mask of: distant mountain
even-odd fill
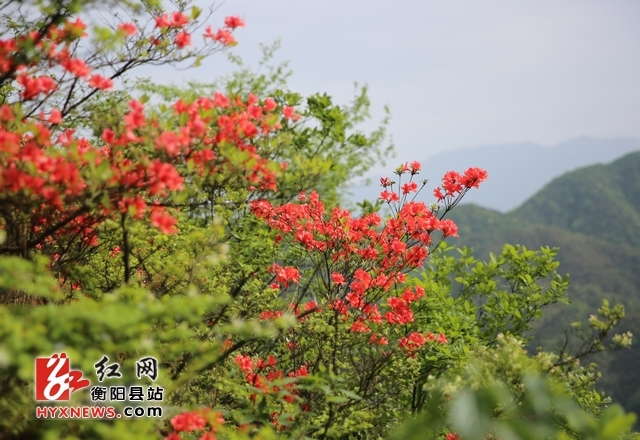
[[[600,163],[606,163],[618,158],[627,153],[640,150],[640,140],[631,138],[600,139],[581,137],[549,147],[542,146],[534,143],[524,143],[474,147],[443,153],[422,161],[424,171],[419,176],[429,179],[430,183],[425,190],[425,200],[429,200],[432,190],[439,182],[444,173],[450,170],[462,171],[471,166],[484,167],[488,172],[490,177],[480,191],[471,191],[466,198],[466,202],[470,202],[502,212],[506,212],[518,206],[557,176],[584,166]],[[365,199],[376,200],[380,191],[378,184],[380,176],[376,176],[370,186],[356,185],[353,190],[353,196],[349,198],[356,202]],[[393,162],[389,168],[393,168]]]
[[[450,213],[458,225],[460,237],[450,244],[472,246],[478,257],[486,258],[490,252],[499,252],[505,243],[521,244],[533,249],[546,245],[558,248],[559,273],[569,273],[571,284],[568,294],[573,306],[557,305],[550,308],[537,331],[543,344],[548,346],[571,322],[586,319],[605,297],[613,304],[620,303],[625,304],[627,316],[622,324],[622,331],[632,330],[636,339],[631,349],[609,354],[599,354],[593,359],[603,370],[602,388],[630,410],[640,414],[640,295],[640,151],[627,155],[607,165],[594,165],[564,174],[552,181],[516,209],[505,214],[475,205],[460,205]]]

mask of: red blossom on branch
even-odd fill
[[[177,47],[182,49],[192,44],[191,40],[191,36],[188,32],[184,31],[180,32],[176,36],[175,42]]]
[[[130,36],[134,35],[138,33],[138,29],[136,25],[133,23],[121,23],[118,25],[118,29],[124,33],[125,35]]]
[[[90,74],[91,70],[86,64],[84,60],[76,58],[70,58],[63,60],[60,64],[65,70],[74,75],[82,78],[86,77]]]
[[[152,212],[150,217],[151,225],[157,228],[162,232],[168,234],[172,234],[177,232],[176,224],[177,220],[172,216],[165,212],[156,211]]]
[[[113,87],[113,83],[110,78],[106,78],[99,74],[95,74],[90,77],[89,84],[91,87],[103,90],[107,90]]]
[[[212,29],[209,25],[205,30],[204,37],[212,39],[212,40],[221,44],[224,46],[228,46],[236,44],[236,40],[228,29],[219,29],[215,34]]]
[[[229,16],[224,19],[225,26],[229,27],[230,29],[234,29],[238,27],[244,27],[245,25],[244,21],[239,17],[237,16]]]
[[[273,264],[269,269],[269,272],[274,273],[276,277],[275,282],[281,284],[286,288],[291,282],[298,283],[300,279],[300,274],[297,268],[291,267],[282,267],[277,264]]]

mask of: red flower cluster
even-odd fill
[[[211,26],[206,27],[204,35],[205,39],[208,38],[215,42],[222,44],[224,46],[228,46],[236,44],[236,40],[231,33],[235,28],[240,27],[244,27],[245,23],[238,17],[229,16],[225,18],[225,28],[218,29],[217,32],[214,32]]]
[[[292,403],[298,394],[295,381],[287,381],[282,385],[278,386],[276,382],[281,381],[285,378],[284,372],[280,369],[275,368],[277,362],[273,355],[268,356],[266,361],[262,359],[253,360],[250,356],[240,354],[235,357],[235,362],[239,369],[244,373],[247,384],[254,388],[258,389],[264,394],[273,394],[284,393],[282,399],[288,403]],[[309,376],[307,365],[303,365],[288,373],[287,377],[291,379]],[[255,400],[256,394],[251,394],[251,400]]]
[[[187,412],[176,416],[171,419],[171,424],[174,430],[181,432],[189,432],[203,429],[206,425],[206,421],[199,413],[195,412]]]
[[[257,98],[251,96],[247,104],[236,99],[233,110],[227,114],[220,114],[214,110],[217,102],[229,105],[229,99],[219,94],[214,99],[202,98],[189,105],[180,102],[174,107],[178,114],[187,113],[190,117],[179,132],[164,131],[155,139],[156,148],[167,153],[169,160],[144,158],[135,163],[123,155],[129,145],[140,141],[139,130],[155,123],[144,114],[144,106],[136,101],[129,102],[130,112],[124,116],[124,129],[120,135],[107,128],[102,135],[103,147],[96,148],[83,138],[75,139],[72,131],[66,132],[56,141],[66,149],[55,149],[50,130],[40,122],[18,120],[11,107],[4,105],[0,113],[3,122],[0,126],[0,187],[5,199],[13,193],[29,194],[50,206],[45,217],[51,223],[76,208],[72,200],[82,197],[86,188],[100,186],[112,199],[101,208],[101,214],[95,218],[94,225],[113,206],[118,206],[121,212],[127,212],[131,206],[137,219],[145,215],[147,204],[139,195],[146,190],[150,196],[166,197],[170,192],[182,191],[184,179],[174,164],[176,160],[192,160],[201,174],[215,172],[217,153],[213,148],[221,142],[232,142],[247,155],[246,164],[247,185],[268,189],[275,189],[275,176],[267,160],[258,155],[256,149],[247,143],[248,138],[268,133],[278,127],[266,121],[273,115],[257,105]],[[167,233],[175,232],[176,221],[160,206],[151,211],[150,223]],[[108,181],[100,183],[85,176],[80,169],[98,167],[105,161],[109,162],[110,174]],[[30,83],[25,78],[23,84],[32,84],[25,89],[28,96],[40,91],[43,81],[37,79]],[[53,123],[62,122],[62,115],[54,109],[48,119]],[[282,279],[286,282],[293,273],[288,268]],[[225,167],[225,159],[220,159],[217,166]],[[260,123],[260,132],[253,124]],[[50,212],[53,207],[59,212]],[[218,126],[213,125],[217,117]],[[210,113],[203,117],[203,111]]]
[[[304,312],[319,311],[316,301],[309,301],[303,305],[302,311],[297,304],[292,307],[289,307],[289,312],[299,315]],[[260,319],[265,321],[270,320],[277,319],[283,315],[283,311],[279,310],[272,311],[268,310],[261,312]],[[271,286],[273,288],[279,288],[280,286],[274,282]],[[299,317],[300,322],[306,320],[306,316],[302,317]]]
[[[175,42],[176,46],[181,49],[191,45],[192,44],[191,40],[191,36],[188,32],[184,31],[182,31],[176,35]]]
[[[369,341],[370,344],[384,345],[388,345],[388,340],[387,338],[383,336],[379,336],[379,335],[374,333],[370,338]]]
[[[284,287],[288,287],[291,282],[298,283],[300,279],[300,274],[297,268],[289,267],[282,267],[277,264],[273,264],[268,271],[275,274],[275,283],[271,286],[277,288],[281,285]]]
[[[234,29],[238,27],[244,27],[245,25],[244,21],[239,17],[237,16],[229,16],[224,19],[225,26],[231,29]]]
[[[155,17],[156,27],[161,29],[164,28],[181,28],[189,23],[189,19],[186,15],[178,11],[171,14],[166,13],[159,16]]]
[[[215,432],[226,422],[219,412],[210,410],[206,408],[198,411],[187,412],[174,416],[171,420],[171,424],[175,432],[166,437],[165,440],[179,440],[183,437],[178,433],[185,432],[204,431],[209,425],[209,430],[202,433],[198,440],[216,440]]]
[[[21,98],[28,100],[37,98],[40,94],[44,94],[48,95],[54,92],[57,88],[57,83],[50,76],[41,76],[37,77],[24,74],[19,74],[16,80],[19,85],[23,87],[23,89],[20,93]],[[5,59],[5,64],[10,60]]]
[[[300,194],[297,202],[275,206],[265,199],[252,202],[251,209],[256,216],[265,220],[278,234],[277,243],[285,240],[291,245],[300,247],[311,256],[319,254],[326,263],[323,277],[328,290],[321,293],[327,298],[326,313],[339,315],[349,331],[356,337],[367,334],[369,344],[383,346],[391,344],[389,340],[392,335],[399,352],[411,358],[429,342],[448,344],[445,334],[421,333],[408,327],[414,320],[412,306],[426,294],[422,287],[406,288],[397,296],[388,293],[404,283],[406,273],[422,265],[427,257],[432,233],[439,230],[444,236],[457,236],[457,227],[453,221],[439,217],[437,208],[429,208],[423,203],[412,200],[408,202],[404,196],[418,191],[418,185],[411,180],[400,187],[402,195],[392,190],[395,183],[388,178],[381,181],[382,186],[387,188],[380,197],[394,204],[394,215],[385,221],[377,214],[368,214],[360,218],[353,218],[348,211],[337,208],[327,212],[317,193]],[[447,173],[444,180],[452,194],[474,187],[486,178],[486,172],[472,167],[462,176],[456,173]],[[300,282],[301,273],[293,268],[284,268],[276,264],[270,269],[284,288],[291,282]],[[419,162],[402,164],[395,172],[401,177],[407,173],[413,178],[421,169]],[[294,357],[305,355],[295,338],[286,342]],[[280,312],[267,312],[260,316],[265,319],[280,316]],[[344,261],[349,261],[349,269],[345,271]],[[450,182],[459,182],[459,186],[451,186]],[[292,337],[299,331],[291,330]],[[388,356],[393,352],[382,352]]]
[[[432,342],[434,341],[441,344],[448,344],[448,340],[446,339],[445,335],[441,333],[436,338],[431,332],[424,334],[417,332],[412,332],[408,337],[404,337],[400,339],[399,343],[399,347],[407,352],[408,357],[414,357],[416,352],[423,346],[428,342]]]
[[[118,25],[118,29],[126,35],[130,36],[134,35],[138,33],[138,29],[136,25],[133,23],[121,23]]]
[[[184,13],[178,11],[171,14],[166,13],[159,16],[155,17],[156,28],[164,32],[168,32],[174,30],[179,32],[175,33],[174,42],[177,48],[182,49],[192,44],[191,35],[188,31],[183,28],[188,25],[190,20]],[[224,46],[234,45],[237,42],[231,33],[235,28],[245,26],[244,22],[238,17],[229,16],[225,18],[225,27],[217,30],[215,34],[210,25],[205,30],[204,37],[212,40]],[[137,33],[137,28],[130,23],[119,25],[119,28],[128,35],[132,35]],[[160,37],[154,37],[158,45],[160,42]]]
[[[259,390],[265,395],[269,394],[275,396],[287,403],[292,403],[299,398],[299,391],[296,386],[297,380],[290,380],[308,376],[309,372],[306,365],[303,365],[285,375],[282,370],[275,368],[276,360],[274,356],[270,355],[266,361],[259,359],[255,362],[250,356],[242,355],[236,355],[235,360],[236,364],[245,375],[248,385]],[[284,411],[272,413],[272,422],[278,431],[285,428],[277,422],[278,418],[287,414]],[[302,404],[303,411],[309,411],[309,404]],[[248,397],[255,402],[257,394],[253,394]]]
[[[454,171],[447,172],[443,178],[441,186],[434,190],[434,196],[440,201],[444,200],[447,197],[454,198],[471,188],[478,188],[480,183],[485,182],[488,176],[486,170],[479,168],[469,168],[461,175]]]
[[[217,93],[188,103],[179,100],[174,106],[177,129],[163,130],[161,122],[149,117],[143,104],[132,99],[121,126],[104,129],[100,139],[88,139],[58,127],[67,117],[66,110],[47,107],[52,100],[46,98],[66,85],[57,81],[65,75],[92,89],[107,90],[114,86],[113,79],[93,70],[89,61],[75,57],[70,47],[86,35],[86,25],[79,19],[16,37],[0,39],[0,74],[14,80],[15,96],[0,108],[0,202],[7,213],[0,227],[7,228],[5,222],[27,225],[19,230],[19,238],[10,233],[3,246],[14,249],[17,243],[27,244],[19,251],[28,253],[34,250],[50,256],[60,253],[59,241],[65,239],[65,246],[93,247],[99,244],[99,226],[108,219],[120,220],[122,215],[145,222],[165,233],[178,232],[174,209],[169,207],[174,194],[183,190],[185,181],[195,173],[204,176],[222,171],[235,173],[245,181],[247,189],[275,190],[277,167],[259,154],[252,142],[280,128],[284,112],[289,119],[291,114],[270,97],[261,102],[254,94],[242,99]],[[189,19],[182,11],[157,17],[158,43],[173,37],[177,46],[184,47],[190,44]],[[232,41],[230,31],[245,24],[238,17],[227,17],[221,37],[225,44]],[[117,33],[124,39],[140,33],[135,23],[119,23]],[[286,268],[276,278],[285,284],[296,280],[295,269]],[[60,284],[80,289],[78,282],[59,272]],[[50,262],[59,271],[69,261],[63,257]],[[39,114],[27,117],[23,113],[30,105],[37,106]],[[155,151],[142,148],[152,138]]]
[[[69,51],[69,44],[85,36],[86,25],[79,18],[72,22],[68,20],[57,27],[52,25],[43,33],[36,31],[23,36],[11,39],[0,40],[0,73],[17,72],[15,78],[18,85],[22,87],[20,95],[23,100],[31,100],[39,98],[41,94],[49,95],[55,91],[58,86],[57,82],[50,74],[37,76],[34,71],[42,64],[48,64],[49,71],[58,66],[64,71],[86,81],[91,88],[107,89],[113,86],[110,78],[105,78],[98,74],[91,75],[91,69],[84,60],[72,57]],[[34,60],[25,64],[17,64],[17,59],[24,63],[20,55],[24,48],[33,46],[41,52]],[[130,24],[122,26],[130,32]]]

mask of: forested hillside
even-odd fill
[[[535,249],[546,245],[559,248],[560,273],[569,273],[571,281],[569,297],[573,302],[573,306],[559,305],[551,307],[536,328],[536,341],[549,347],[557,342],[571,322],[587,319],[604,297],[612,303],[625,304],[627,315],[621,326],[640,336],[640,151],[627,155],[610,164],[585,167],[555,179],[517,209],[505,214],[472,205],[461,205],[451,215],[458,225],[460,238],[451,243],[473,247],[478,258],[485,258],[491,252],[498,253],[505,243],[520,244]],[[640,412],[640,369],[634,366],[640,365],[640,346],[636,341],[630,350],[599,354],[590,359],[600,365],[603,373],[600,386],[630,410]]]

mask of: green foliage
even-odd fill
[[[403,439],[428,439],[443,438],[444,433],[455,433],[463,439],[495,439],[526,440],[551,439],[607,439],[638,438],[629,432],[636,418],[634,414],[626,414],[620,406],[614,405],[605,410],[599,418],[595,418],[574,401],[565,383],[555,378],[544,377],[540,363],[526,355],[519,342],[514,338],[500,335],[496,347],[481,349],[466,367],[452,370],[438,380],[433,380],[425,387],[429,395],[429,405],[425,411],[397,431],[394,438]]]
[[[543,248],[537,252],[518,246],[505,245],[500,255],[491,255],[489,261],[477,260],[467,248],[460,249],[458,258],[451,255],[452,248],[442,248],[432,255],[424,272],[414,280],[429,293],[420,305],[415,320],[421,328],[439,328],[451,337],[451,344],[435,355],[429,352],[421,360],[420,372],[411,394],[413,412],[420,410],[428,402],[428,396],[422,387],[432,377],[437,377],[454,366],[464,365],[471,353],[479,347],[493,347],[503,333],[524,343],[530,340],[529,331],[533,322],[542,317],[543,308],[555,303],[567,303],[566,291],[569,286],[567,276],[561,277],[556,271],[558,264],[554,259],[558,249]],[[546,373],[550,373],[564,381],[585,410],[595,414],[609,401],[594,389],[599,376],[594,365],[583,367],[578,360],[597,351],[617,349],[621,344],[628,344],[630,335],[620,334],[609,344],[610,333],[624,315],[623,307],[617,306],[613,312],[606,305],[601,310],[602,320],[592,319],[595,332],[584,332],[581,339],[583,345],[575,352],[569,352],[566,347],[558,353],[541,351],[536,358]]]
[[[502,253],[497,256],[492,254],[486,263],[473,258],[469,249],[463,248],[458,259],[448,261],[454,265],[450,277],[457,283],[457,299],[475,310],[475,319],[482,338],[490,344],[499,333],[509,333],[521,336],[531,328],[530,323],[534,320],[542,317],[542,309],[550,304],[567,301],[565,293],[568,287],[568,277],[562,277],[555,271],[559,265],[554,259],[557,251],[544,246],[539,252],[520,247],[505,245]],[[538,283],[543,280],[548,280],[548,288]]]
[[[475,249],[477,254],[486,259],[490,252],[498,252],[505,243],[519,243],[534,249],[543,246],[559,247],[557,258],[563,270],[571,274],[572,283],[567,292],[573,307],[550,306],[545,318],[537,323],[530,335],[536,337],[531,346],[534,350],[537,344],[552,351],[564,343],[564,330],[568,329],[570,344],[581,345],[582,341],[572,336],[571,323],[579,321],[588,328],[586,317],[606,299],[623,304],[626,308],[627,318],[618,326],[620,332],[639,333],[640,281],[640,252],[636,244],[640,238],[638,176],[640,153],[632,153],[610,164],[591,166],[568,173],[554,180],[520,207],[509,213],[502,214],[472,205],[462,205],[452,212],[452,217],[458,225],[461,238],[450,241],[456,245],[466,245]],[[640,349],[635,345],[629,350],[597,354],[588,358],[600,364],[603,374],[598,386],[630,410],[639,411],[640,407],[633,396],[639,393],[637,372],[625,366],[636,364],[640,358]]]

